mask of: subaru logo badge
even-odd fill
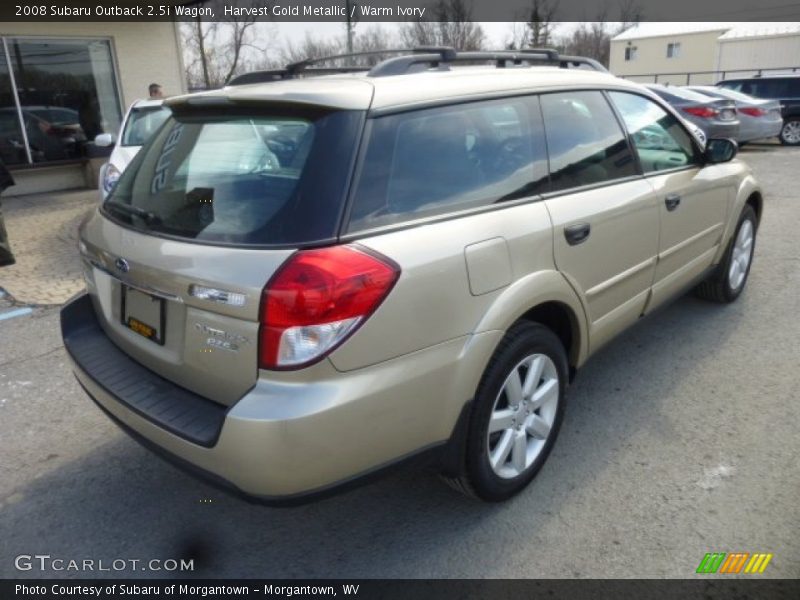
[[[130,270],[130,266],[128,262],[123,258],[117,258],[115,262],[115,267],[121,272],[126,273]]]

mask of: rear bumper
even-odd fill
[[[718,138],[723,138],[738,139],[740,129],[740,125],[738,121],[730,123],[716,121],[709,124],[706,130],[707,139]]]
[[[784,123],[781,119],[771,120],[772,121],[765,120],[746,126],[741,126],[740,135],[737,141],[744,142],[777,137],[780,133]]]
[[[473,383],[466,373],[480,373],[479,363],[490,354],[499,338],[494,332],[452,341],[347,374],[338,372],[326,361],[318,365],[313,382],[300,385],[294,381],[260,379],[254,388],[230,408],[193,394],[149,371],[120,351],[105,335],[95,315],[89,295],[83,295],[62,309],[62,334],[78,380],[95,402],[131,436],[176,464],[220,486],[237,491],[252,500],[278,504],[296,503],[331,493],[393,465],[419,455],[429,458],[438,451],[455,456],[447,441],[457,439],[456,426],[468,398],[466,391]]]

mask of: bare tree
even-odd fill
[[[619,0],[618,4],[619,18],[620,25],[616,32],[616,35],[627,30],[641,22],[643,15],[643,9],[639,1],[640,0]]]
[[[347,47],[344,42],[337,38],[321,38],[312,34],[307,30],[301,43],[293,43],[289,40],[286,40],[278,52],[281,63],[292,63],[304,60],[324,57],[343,53]]]
[[[559,49],[568,54],[583,56],[595,59],[607,67],[609,62],[610,42],[610,35],[606,28],[605,22],[601,21],[588,22],[583,22],[578,28],[574,30],[570,37],[562,41]]]
[[[235,16],[228,19],[208,22],[199,17],[192,21],[181,24],[181,32],[186,58],[187,75],[190,87],[202,87],[209,89],[225,85],[234,75],[247,68],[246,53],[250,50],[257,54],[266,52],[266,47],[256,44],[254,32],[257,18],[253,16]],[[263,7],[263,3],[258,0],[241,1],[237,6],[251,8]],[[210,4],[216,4],[215,14],[225,14],[220,0],[213,0]]]
[[[566,53],[594,58],[608,68],[609,63],[611,38],[639,22],[643,16],[641,7],[637,0],[619,0],[617,7],[620,26],[613,29],[606,25],[608,18],[608,8],[605,3],[601,4],[594,15],[595,21],[582,23],[569,37],[559,40],[558,49]]]
[[[391,54],[381,52],[381,51],[398,47],[400,43],[395,34],[378,24],[373,24],[368,27],[362,25],[363,29],[354,37],[353,48],[353,52],[368,52],[373,53],[368,56],[358,57],[350,61],[350,64],[361,66],[372,66],[392,56]]]
[[[403,46],[411,48],[419,46],[434,46],[440,44],[440,34],[437,22],[420,20],[401,25],[400,34]]]
[[[533,0],[531,6],[529,14],[529,18],[526,23],[529,35],[525,45],[535,48],[546,47],[553,43],[553,37],[554,21],[558,8],[558,0]]]
[[[503,43],[503,47],[508,50],[512,50],[524,48],[526,46],[529,35],[529,30],[526,23],[522,20],[527,17],[519,14],[512,23]]]
[[[480,25],[471,20],[471,5],[467,4],[465,0],[439,0],[432,12],[434,21],[414,21],[401,26],[400,35],[402,42],[408,47],[423,46],[451,46],[459,50],[479,50],[483,48],[486,38],[483,30]]]
[[[398,45],[394,35],[378,24],[372,24],[368,26],[362,25],[362,30],[352,38],[352,52],[370,52],[375,53],[368,56],[330,61],[322,66],[360,66],[369,67],[392,55],[380,52]],[[278,52],[282,64],[296,62],[311,58],[320,58],[349,52],[348,42],[337,37],[321,38],[306,31],[305,38],[298,44],[287,40]]]

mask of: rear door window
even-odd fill
[[[610,92],[609,95],[621,115],[638,154],[643,171],[649,173],[688,166],[698,163],[699,157],[689,135],[674,116],[667,112],[652,101],[636,94],[621,92]]]
[[[553,191],[601,183],[636,175],[637,171],[635,161],[625,136],[611,108],[600,91],[576,91],[541,95],[541,104],[545,127]]]
[[[764,80],[753,83],[755,91],[754,95],[758,97],[774,99],[786,97],[789,95],[788,88],[788,80],[775,79],[773,80]]]
[[[353,199],[348,231],[364,230],[434,215],[480,207],[534,195],[544,190],[547,183],[546,155],[538,110],[532,110],[536,99],[512,98],[415,111],[381,117],[373,120]]]
[[[747,80],[739,82],[723,82],[722,85],[758,98],[775,99],[788,98],[800,96],[800,78],[795,79],[779,78],[766,78],[762,79]]]
[[[362,118],[360,111],[310,112],[287,112],[283,114],[238,114],[231,109],[224,114],[181,114],[172,116],[139,153],[125,171],[104,205],[105,213],[139,230],[187,239],[247,245],[292,245],[334,239],[343,206],[344,191]]]

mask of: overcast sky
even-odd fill
[[[311,32],[314,37],[322,37],[327,38],[339,36],[344,36],[345,29],[343,23],[313,22],[276,22],[269,25],[276,34],[282,38],[295,42],[302,40],[305,36],[306,31]],[[503,43],[511,37],[512,23],[504,22],[481,22],[480,24],[488,39],[487,47],[498,48],[503,48]],[[566,34],[572,31],[580,23],[570,22],[557,23],[556,35]],[[381,27],[392,30],[398,27],[398,23],[380,23]],[[362,23],[357,26],[356,31],[373,26],[373,23]]]

